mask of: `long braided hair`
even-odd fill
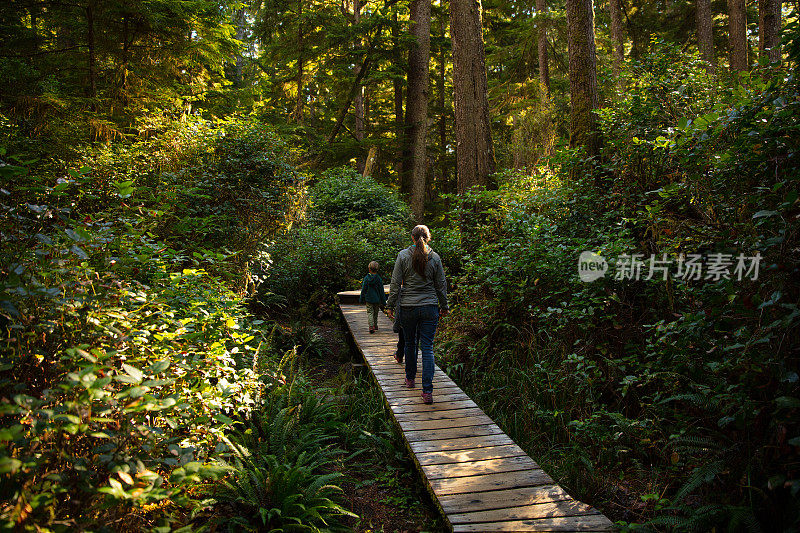
[[[411,235],[415,245],[412,257],[412,267],[421,277],[425,277],[426,268],[428,260],[428,254],[427,243],[432,238],[428,227],[424,225],[418,225],[413,228]]]

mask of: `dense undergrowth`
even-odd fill
[[[68,163],[53,158],[46,145],[26,140],[10,122],[2,123],[2,206],[4,220],[1,245],[0,323],[3,332],[0,383],[0,516],[2,529],[53,531],[285,530],[324,531],[351,528],[358,519],[343,507],[342,487],[351,482],[344,472],[395,456],[399,449],[375,395],[358,387],[344,391],[363,397],[342,407],[304,377],[304,367],[330,353],[313,329],[299,324],[289,327],[252,314],[244,304],[253,283],[248,267],[263,241],[270,241],[304,217],[306,179],[292,167],[289,148],[264,125],[240,119],[212,122],[194,119],[173,123],[148,141],[77,148]]]
[[[465,203],[482,207],[482,220],[473,233],[461,235],[456,228],[441,232],[439,247],[454,285],[454,311],[445,323],[439,353],[447,368],[509,432],[573,491],[623,522],[646,522],[655,529],[704,530],[722,526],[731,530],[790,530],[800,525],[800,482],[796,468],[800,443],[798,377],[800,358],[799,261],[800,87],[795,76],[766,68],[723,86],[667,47],[632,69],[630,88],[601,113],[605,145],[600,161],[586,162],[564,150],[529,177],[511,173],[502,176],[498,191],[477,192]],[[728,254],[730,275],[684,280],[676,275],[678,254],[702,254],[704,260],[716,253]],[[578,279],[578,258],[582,251],[596,252],[611,263],[606,276],[589,284]],[[621,254],[642,254],[641,279],[618,279]],[[737,255],[762,257],[757,280],[736,274]],[[670,277],[647,279],[650,255],[674,260]],[[480,241],[476,250],[467,254],[462,245],[464,238]]]
[[[375,260],[379,263],[381,275],[388,284],[397,253],[408,241],[409,207],[397,197],[397,193],[347,168],[334,168],[324,172],[318,180],[310,186],[309,195],[308,219],[263,248],[256,258],[254,276],[259,282],[259,299],[266,305],[284,304],[293,309],[299,308],[304,314],[321,315],[329,314],[335,293],[340,290],[356,288],[367,271],[368,262]]]

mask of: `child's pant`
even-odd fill
[[[368,318],[368,326],[377,328],[377,322],[378,314],[380,311],[380,304],[376,303],[366,303],[367,312]]]

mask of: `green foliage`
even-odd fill
[[[330,471],[330,467],[343,451],[332,445],[342,428],[335,407],[325,399],[319,399],[314,391],[295,378],[271,391],[261,409],[247,420],[240,429],[230,434],[226,441],[234,456],[231,475],[216,491],[217,502],[231,506],[235,514],[233,518],[225,521],[229,531],[258,531],[264,528],[270,530],[322,532],[343,529],[340,520],[344,516],[356,517],[337,503],[343,490],[335,483],[343,474]]]
[[[800,485],[792,466],[799,429],[796,418],[800,319],[797,294],[798,199],[798,84],[792,76],[766,69],[739,78],[729,87],[720,86],[668,48],[647,59],[635,83],[601,114],[606,145],[596,173],[610,179],[601,191],[591,175],[567,182],[573,168],[587,168],[580,155],[561,151],[531,178],[512,173],[501,176],[499,190],[471,193],[449,218],[456,220],[478,207],[477,229],[460,240],[481,236],[472,250],[445,245],[448,274],[455,274],[454,311],[445,322],[440,352],[450,373],[460,379],[474,397],[568,487],[579,487],[587,500],[628,499],[632,493],[660,494],[659,499],[625,503],[638,511],[639,522],[655,517],[652,526],[702,530],[721,524],[730,528],[794,527],[800,519]],[[576,276],[576,259],[586,249],[611,259],[623,254],[701,253],[762,254],[759,280],[641,281],[614,279],[614,262],[605,278],[586,284]],[[455,227],[444,232],[448,243],[459,242]]]
[[[368,263],[374,260],[379,262],[381,275],[388,283],[397,252],[405,246],[408,238],[402,223],[408,218],[409,208],[398,199],[396,193],[378,184],[370,178],[363,178],[351,170],[337,169],[324,173],[313,186],[310,193],[311,203],[308,223],[285,232],[262,252],[255,263],[253,276],[259,284],[259,293],[266,304],[277,293],[291,306],[317,304],[340,290],[355,288],[366,273]]]
[[[224,447],[223,431],[254,408],[264,387],[282,381],[269,334],[260,330],[242,306],[240,297],[213,272],[233,277],[254,227],[267,236],[281,225],[287,214],[286,193],[297,182],[295,173],[285,162],[279,140],[259,125],[231,121],[218,128],[199,121],[170,132],[164,139],[100,150],[85,158],[97,166],[66,167],[63,178],[55,178],[54,161],[34,162],[22,155],[2,156],[11,163],[0,166],[3,176],[14,180],[4,185],[0,207],[8,221],[0,247],[3,269],[0,284],[0,324],[4,333],[0,386],[3,421],[0,444],[3,525],[20,529],[43,527],[94,529],[137,511],[153,526],[186,521],[184,514],[201,505],[191,487],[199,481],[218,478],[225,472],[211,463]],[[320,349],[311,332],[300,332],[306,352]],[[160,160],[168,173],[147,168],[155,160]],[[239,197],[250,204],[223,205],[231,197]],[[177,223],[188,212],[193,223],[183,226]],[[221,249],[223,232],[233,250]]]
[[[379,184],[372,177],[363,177],[348,166],[326,170],[310,189],[309,194],[311,206],[309,213],[309,222],[318,225],[337,226],[347,222],[357,222],[380,219],[388,223],[405,223],[409,221],[410,212],[408,206],[400,200],[397,193]]]
[[[280,237],[257,258],[253,277],[260,282],[259,294],[278,294],[284,297],[290,306],[304,305],[320,297],[328,298],[337,291],[355,288],[366,273],[368,263],[375,259],[381,266],[379,274],[388,282],[397,252],[405,246],[407,238],[402,227],[381,220],[348,223],[340,227],[320,226],[309,226],[293,230]]]

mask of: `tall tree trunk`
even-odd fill
[[[489,113],[487,77],[485,65],[485,55],[481,24],[481,7],[478,0],[450,0],[450,23],[453,53],[453,73],[455,129],[458,191],[462,193],[472,186],[479,185],[485,186],[489,184],[489,175],[495,172],[495,162],[490,125],[491,121]]]
[[[747,39],[746,32],[746,7],[745,0],[728,0],[729,30],[730,56],[730,67],[733,72],[745,71],[749,68]]]
[[[423,217],[426,181],[426,165],[427,161],[426,148],[428,96],[429,88],[430,35],[431,11],[431,0],[413,0],[410,7],[410,32],[415,41],[409,52],[408,81],[405,120],[405,139],[406,147],[403,162],[403,183],[410,198],[411,209],[416,220],[421,223]]]
[[[618,78],[620,74],[622,65],[624,61],[624,40],[622,26],[622,16],[620,0],[610,0],[609,4],[611,23],[611,33],[613,45],[613,64],[612,69],[614,77]]]
[[[546,0],[536,0],[536,15],[540,22],[537,29],[537,40],[540,86],[542,91],[549,95],[550,89],[550,79],[547,46],[547,22],[544,20],[546,8]]]
[[[714,47],[712,19],[710,0],[696,0],[696,26],[698,45],[702,58],[706,64],[705,68],[708,72],[712,73],[716,72],[716,61]]]
[[[245,42],[247,31],[247,13],[245,7],[240,7],[236,12],[235,16],[236,34],[236,39],[242,42]],[[237,53],[235,60],[234,86],[240,88],[244,85],[243,75],[244,63],[244,58],[242,53]]]
[[[129,57],[130,53],[130,47],[133,41],[130,37],[129,17],[127,15],[123,15],[123,24],[121,69],[120,90],[120,100],[123,106],[127,106],[129,102],[128,93]]]
[[[570,146],[584,146],[588,155],[595,156],[599,154],[601,141],[594,110],[599,106],[596,70],[596,52],[594,34],[594,16],[592,0],[566,0],[567,12],[571,111],[570,132]]]
[[[759,0],[759,49],[761,53],[766,55],[770,62],[779,62],[781,58],[780,38],[781,16],[781,0]]]
[[[439,53],[439,71],[437,81],[439,116],[438,126],[439,140],[439,159],[438,164],[440,171],[440,183],[443,185],[446,181],[446,162],[445,164],[447,139],[446,132],[446,121],[447,113],[445,108],[446,104],[445,88],[446,84],[446,58],[444,42],[445,42],[445,29],[446,25],[444,8],[439,11],[439,40],[440,44]]]
[[[374,144],[370,146],[367,157],[365,162],[364,169],[362,175],[363,177],[372,176],[377,161],[378,153],[378,146]]]
[[[95,98],[97,93],[96,88],[96,59],[95,40],[94,7],[93,3],[89,3],[85,9],[87,25],[87,39],[88,61],[88,88],[87,93],[90,98]]]
[[[395,133],[397,148],[395,167],[400,177],[400,184],[402,190],[403,182],[403,165],[405,144],[404,137],[403,89],[403,83],[399,76],[393,79],[394,101],[395,129]],[[400,46],[398,20],[396,8],[393,12],[392,41],[394,50],[399,50]]]
[[[364,87],[361,83],[357,89],[354,101],[354,112],[355,116],[354,135],[357,141],[362,142],[364,138],[365,126],[365,116]],[[354,16],[353,21],[356,26],[360,23],[360,13],[362,5],[360,0],[354,0],[353,4]],[[359,173],[364,173],[365,160],[363,156],[359,155],[357,159],[357,169]],[[363,48],[363,44],[359,39],[356,46],[359,49]],[[361,67],[356,63],[355,70],[355,74],[358,75],[358,69]]]
[[[297,89],[297,94],[295,106],[293,113],[294,120],[299,123],[302,122],[304,105],[303,90],[304,65],[305,57],[302,20],[303,18],[303,0],[298,0],[298,15],[297,19],[298,29],[297,39],[298,55],[296,83]]]

